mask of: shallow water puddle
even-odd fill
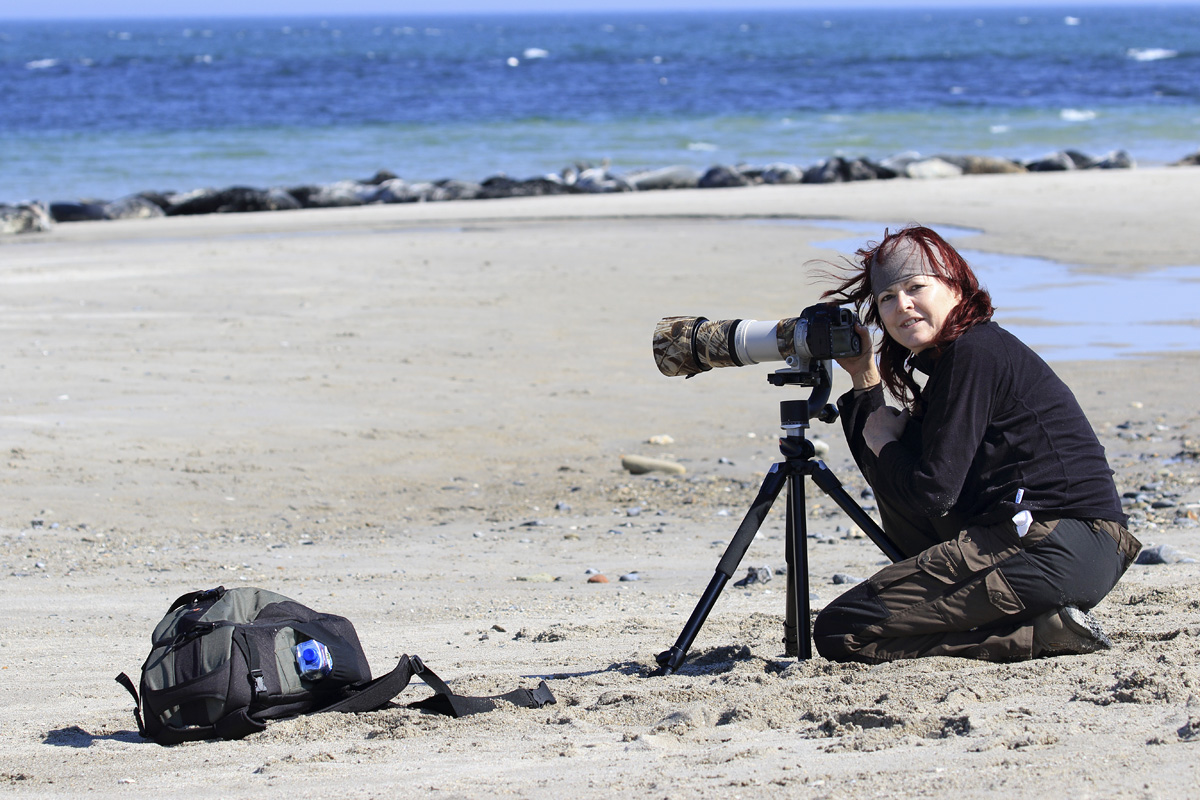
[[[1176,267],[1144,270],[1132,275],[1101,275],[1084,272],[1083,268],[1044,259],[1004,255],[959,248],[991,295],[996,310],[994,319],[1049,360],[1096,360],[1200,349],[1200,266]],[[833,248],[849,256],[867,241],[880,238],[885,227],[895,230],[903,225],[832,220],[798,220],[794,223],[854,232],[856,237],[814,242],[817,246]],[[935,229],[948,238],[959,239],[977,234],[974,230],[941,226]]]

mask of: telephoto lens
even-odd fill
[[[667,377],[692,376],[718,367],[741,366],[772,361],[786,361],[794,368],[802,368],[811,360],[825,360],[860,354],[861,344],[856,330],[857,318],[851,310],[823,304],[807,307],[799,316],[775,321],[740,320],[710,320],[704,317],[686,316],[665,317],[657,323],[653,339],[653,352],[659,371]]]

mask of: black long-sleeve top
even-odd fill
[[[1127,524],[1103,448],[1072,392],[1037,354],[994,322],[976,325],[936,355],[931,348],[912,358],[913,367],[929,376],[921,393],[923,413],[909,421],[900,440],[884,445],[877,458],[866,445],[861,434],[868,414],[886,403],[881,385],[856,395],[852,390],[838,399],[843,426],[855,460],[878,497],[898,513],[911,519],[926,518],[942,539],[950,539],[968,525],[997,523],[1026,508],[1037,516],[1111,520]],[[1015,503],[1018,488],[1024,490],[1021,505]]]

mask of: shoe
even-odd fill
[[[1073,654],[1084,654],[1111,648],[1112,644],[1096,619],[1072,605],[1045,613],[1033,620],[1033,658]]]

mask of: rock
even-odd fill
[[[1060,151],[1025,164],[1027,171],[1034,172],[1061,171],[1070,171],[1078,168],[1075,159],[1066,151]]]
[[[1169,164],[1169,166],[1200,166],[1200,151],[1189,155]]]
[[[802,178],[802,183],[817,184],[844,182],[843,170],[844,160],[840,158],[834,158],[820,162],[804,171]]]
[[[237,186],[219,190],[207,188],[165,196],[165,211],[168,216],[193,215],[216,213],[233,213],[297,209],[309,204],[304,202],[288,190],[276,188],[270,189]],[[330,204],[328,198],[322,196],[319,188],[313,191],[299,190],[302,196],[314,204]],[[141,195],[148,200],[155,203],[154,198]]]
[[[366,184],[370,184],[378,186],[383,184],[388,181],[393,180],[399,177],[387,169],[379,169],[372,178],[361,182]]]
[[[1135,167],[1135,162],[1129,153],[1124,150],[1114,150],[1105,155],[1090,161],[1082,168],[1087,169],[1131,169]]]
[[[756,584],[766,583],[772,580],[773,573],[769,566],[762,566],[760,567],[749,567],[745,577],[733,584],[738,587],[743,587]]]
[[[166,195],[167,205],[166,212],[169,216],[203,214],[214,213],[220,205],[220,201],[217,190],[212,188],[202,188],[187,192]]]
[[[769,165],[763,170],[761,177],[763,183],[772,184],[796,184],[802,182],[804,172],[797,165],[776,162]]]
[[[681,475],[686,473],[686,468],[679,464],[668,460],[651,458],[633,455],[628,455],[621,458],[622,467],[632,474],[644,474],[652,472],[662,472],[668,474]]]
[[[373,202],[385,204],[416,202],[424,199],[422,196],[412,191],[407,181],[397,177],[385,180],[378,184],[378,189],[373,198]]]
[[[865,159],[846,159],[838,156],[818,163],[804,172],[802,183],[831,183],[883,179],[897,178],[897,171],[880,164],[875,164]]]
[[[733,166],[719,165],[711,168],[698,180],[698,188],[729,188],[747,186],[752,182]]]
[[[640,581],[641,579],[640,573],[635,571],[620,576],[619,581],[624,582]]]
[[[515,180],[503,175],[497,175],[489,178],[482,182],[477,199],[495,199],[511,197],[539,196],[564,194],[573,191],[573,187],[568,187],[565,183],[547,178],[538,178],[522,181]]]
[[[832,584],[841,585],[855,584],[863,582],[865,578],[852,575],[845,573],[835,573],[832,577]]]
[[[102,209],[105,219],[111,220],[156,218],[166,216],[165,212],[159,205],[140,195],[130,195],[105,204]]]
[[[1027,171],[1026,166],[1008,159],[984,156],[955,156],[939,155],[938,158],[958,166],[964,175],[1022,173]]]
[[[882,168],[890,170],[898,175],[905,175],[907,166],[916,161],[922,160],[922,156],[917,151],[904,151],[884,159],[879,163]]]
[[[434,188],[427,200],[434,202],[439,202],[459,200],[470,200],[478,198],[482,189],[479,183],[449,179],[434,182]]]
[[[573,187],[578,191],[592,194],[605,193],[611,193],[637,191],[636,187],[624,178],[620,176],[612,174],[601,168],[593,168],[580,173]]]
[[[1141,565],[1162,565],[1178,563],[1185,559],[1174,546],[1164,544],[1143,547],[1134,563]]]
[[[0,235],[43,232],[52,230],[54,226],[54,220],[44,206],[36,202],[28,202],[14,205],[0,204]]]
[[[356,181],[342,181],[331,184],[318,186],[301,201],[305,207],[322,208],[359,206],[371,203],[379,193],[379,187],[371,184],[363,184]]]
[[[548,573],[536,573],[536,574],[524,576],[519,576],[514,579],[519,582],[554,582],[558,580],[556,577]]]
[[[71,222],[105,220],[105,203],[93,202],[54,202],[49,205],[49,214],[55,222]]]
[[[602,574],[597,574],[590,576],[587,580],[588,583],[596,584],[609,582],[608,578]]]
[[[694,168],[687,166],[670,166],[654,170],[645,170],[627,174],[624,179],[638,191],[697,188],[702,175]]]
[[[959,166],[937,157],[910,162],[905,168],[904,174],[913,179],[937,179],[958,177],[964,174],[963,169]]]
[[[675,440],[670,435],[664,434],[651,436],[646,443],[662,446],[674,444]]]

